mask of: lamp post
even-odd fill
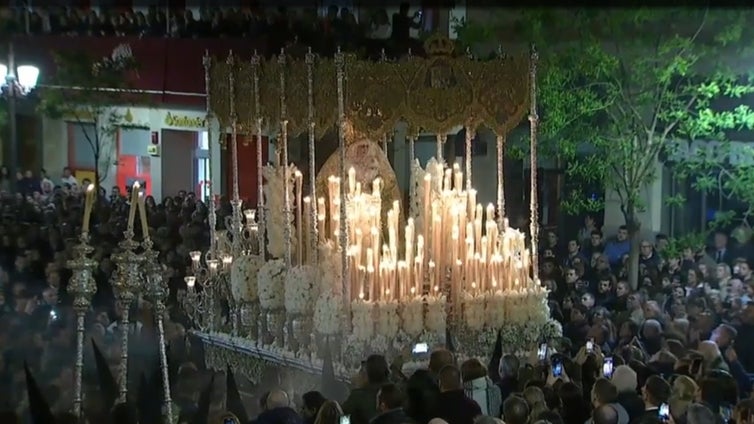
[[[28,95],[36,86],[40,71],[37,67],[29,65],[15,66],[15,61],[13,44],[9,42],[8,59],[8,65],[0,64],[0,76],[3,80],[2,87],[3,96],[7,97],[9,118],[9,147],[8,152],[10,156],[4,160],[9,166],[10,175],[14,178],[17,171],[18,157],[17,131],[16,124],[16,98]]]

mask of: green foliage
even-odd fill
[[[683,255],[684,250],[689,249],[693,252],[696,252],[704,248],[706,243],[706,232],[698,232],[696,233],[690,233],[679,237],[668,239],[668,245],[663,254],[665,258],[677,258]]]
[[[79,50],[73,50],[55,54],[56,72],[51,78],[50,87],[40,91],[39,111],[49,117],[56,119],[65,119],[79,124],[91,149],[94,160],[97,165],[96,173],[98,178],[98,183],[107,177],[114,151],[113,144],[109,141],[118,131],[123,118],[114,106],[133,102],[128,93],[131,87],[130,80],[137,67],[130,53],[106,58],[95,57],[88,52]],[[125,48],[120,45],[116,50]]]
[[[720,110],[716,102],[723,98],[739,98],[754,91],[751,79],[742,79],[720,59],[735,58],[740,64],[749,53],[738,47],[745,38],[745,24],[748,14],[742,11],[653,8],[576,11],[542,10],[531,9],[521,12],[522,44],[533,41],[539,48],[538,99],[540,107],[540,155],[558,158],[563,165],[571,192],[564,194],[563,207],[572,212],[592,211],[602,206],[594,201],[584,201],[579,185],[600,185],[620,199],[622,210],[630,231],[638,231],[640,227],[636,214],[644,207],[641,200],[645,189],[658,177],[655,173],[657,162],[671,140],[721,139],[727,131],[754,128],[754,113],[748,106],[740,105]],[[464,43],[477,43],[481,37],[494,33],[495,23],[482,24],[462,22],[459,35],[478,38]],[[733,170],[736,178],[727,178],[729,191],[738,193],[742,175]],[[751,194],[754,176],[744,180]],[[696,171],[711,171],[697,162]]]

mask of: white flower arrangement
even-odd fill
[[[527,323],[535,323],[542,326],[549,318],[549,309],[547,306],[547,291],[540,288],[529,288],[521,291],[504,293],[505,299],[504,303],[506,324],[514,324],[523,325]]]
[[[309,264],[292,268],[286,273],[284,297],[284,304],[286,311],[290,314],[305,314],[311,312],[313,305],[313,288],[315,285],[317,270]]]
[[[265,179],[264,190],[265,206],[267,210],[265,223],[268,240],[267,250],[274,257],[278,258],[283,256],[288,243],[295,244],[295,235],[291,230],[287,235],[289,239],[286,239],[286,226],[292,225],[293,219],[293,213],[285,214],[285,195],[284,186],[285,178],[288,177],[289,205],[293,205],[295,180],[294,175],[297,169],[293,164],[286,167],[282,166],[266,166],[263,170],[264,181]],[[292,210],[291,206],[288,210]]]
[[[318,246],[319,254],[318,269],[320,286],[323,292],[329,290],[339,294],[342,290],[341,286],[342,280],[342,261],[338,250],[334,242],[330,240]]]
[[[367,355],[366,345],[364,341],[357,338],[355,334],[351,334],[344,338],[341,351],[342,355],[342,360],[345,366],[349,368],[357,368]]]
[[[543,340],[553,340],[562,337],[562,328],[558,322],[554,320],[548,320],[543,323],[507,324],[500,328],[502,344],[504,348],[504,353],[511,353],[520,356],[525,356],[534,349],[536,349],[539,343]]]
[[[398,313],[398,303],[394,301],[378,302],[376,308],[377,313],[376,328],[376,333],[378,336],[382,336],[391,341],[397,334],[400,328],[400,319]]]
[[[356,300],[351,302],[352,322],[352,331],[357,340],[368,342],[375,334],[374,329],[375,324],[374,313],[375,312],[374,303],[370,301]]]
[[[502,291],[497,291],[486,295],[485,317],[486,325],[492,328],[500,328],[506,323],[505,304],[505,295]]]
[[[258,300],[258,286],[257,279],[259,271],[263,266],[265,262],[263,258],[257,255],[244,255],[235,259],[232,264],[230,277],[231,293],[235,301],[240,302],[254,302]]]
[[[260,307],[266,310],[275,310],[284,308],[284,292],[286,273],[286,265],[284,261],[280,259],[274,259],[266,262],[261,268],[257,278]]]
[[[404,303],[401,311],[402,325],[402,329],[409,337],[416,337],[424,330],[424,306],[421,298],[417,297],[410,300]]]
[[[462,302],[464,323],[468,326],[468,328],[475,331],[479,331],[483,329],[485,324],[485,307],[484,296],[480,295],[474,295],[465,291],[461,294]]]
[[[317,299],[314,310],[314,328],[319,334],[329,336],[338,334],[340,330],[342,306],[342,298],[334,293],[330,290],[323,290]]]
[[[425,322],[425,326],[428,331],[438,334],[444,334],[446,330],[446,297],[442,294],[437,296],[429,296],[427,299],[427,312]]]

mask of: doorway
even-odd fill
[[[190,131],[163,129],[161,135],[162,179],[161,177],[162,198],[178,195],[179,191],[191,192],[195,190],[197,176],[196,167],[196,154],[199,149],[199,133]]]

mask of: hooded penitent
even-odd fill
[[[502,348],[502,342],[501,333],[502,332],[498,331],[495,343],[488,367],[488,373],[491,380],[496,382],[500,380],[501,378],[499,371],[500,361],[503,355]]]
[[[26,362],[24,362],[24,367],[31,419],[33,424],[54,424],[55,420],[48,403],[44,398]]]
[[[210,380],[209,384],[202,392],[199,399],[197,407],[197,411],[192,420],[192,424],[204,424],[208,423],[209,417],[211,398],[212,393],[214,384],[215,375],[213,374]]]
[[[105,409],[108,411],[112,409],[119,395],[119,390],[117,382],[111,371],[108,363],[105,357],[94,340],[93,338],[91,341],[96,365],[97,377],[102,395],[105,403]]]
[[[331,349],[329,341],[329,337],[325,341],[325,345],[323,355],[321,390],[322,394],[328,399],[333,399],[337,398],[338,390],[338,383],[335,374]]]
[[[239,393],[233,372],[230,366],[228,364],[226,378],[226,407],[228,411],[240,420],[240,422],[245,423],[249,421],[248,417]]]
[[[446,326],[445,337],[446,335],[445,342],[445,346],[448,351],[455,353],[455,347],[453,342],[453,338],[449,327]]]

